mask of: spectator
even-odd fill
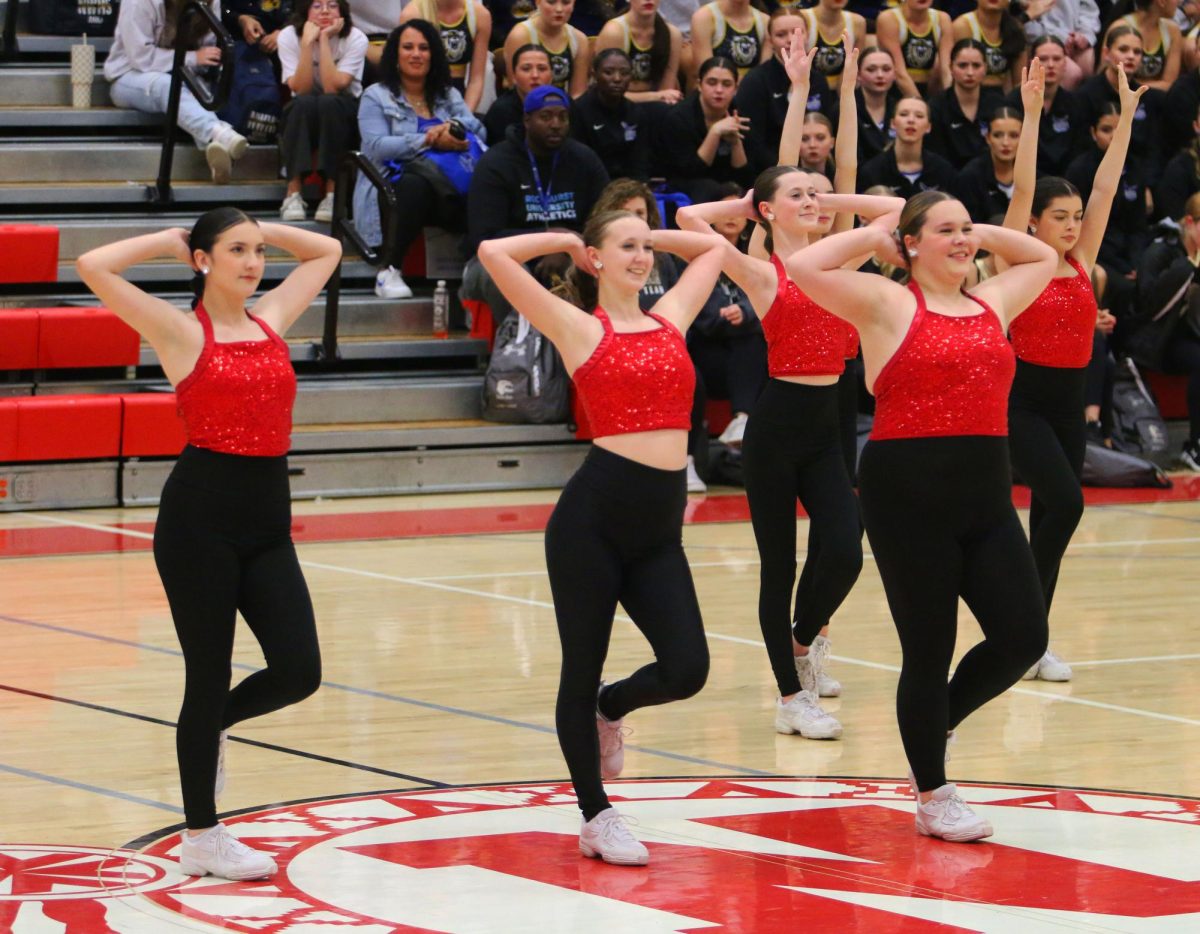
[[[493,27],[490,43],[491,50],[503,49],[506,41],[515,26],[522,24],[536,11],[534,0],[489,0],[488,6],[493,16]]]
[[[181,44],[188,49],[184,62],[193,69],[220,65],[221,54],[204,20],[193,16],[184,35],[177,32],[182,0],[125,0],[120,7],[113,43],[103,68],[104,77],[111,82],[110,95],[115,106],[155,114],[167,113],[176,45]],[[181,92],[177,124],[192,136],[196,144],[205,154],[214,183],[223,184],[229,181],[233,161],[245,154],[248,144],[246,139],[200,104],[185,85]],[[219,3],[215,0],[211,4],[214,15],[220,15]]]
[[[1074,94],[1062,86],[1061,82],[1068,59],[1064,42],[1055,36],[1043,36],[1030,42],[1030,51],[1040,62],[1044,71],[1044,103],[1039,127],[1037,171],[1041,174],[1063,176],[1069,163],[1086,143],[1084,121],[1080,113],[1079,104]],[[1008,96],[1005,102],[1023,114],[1020,89],[1016,88]]]
[[[399,23],[406,0],[351,0],[351,12],[356,26],[368,36],[369,42],[367,61],[372,69],[380,64],[383,49],[387,38]],[[368,80],[364,84],[374,83]]]
[[[617,47],[599,51],[593,61],[594,85],[571,104],[571,136],[590,148],[597,154],[612,176],[644,180],[649,178],[649,131],[643,106],[628,100],[626,92],[630,84],[632,69],[628,56]]]
[[[401,24],[413,18],[420,18],[434,25],[438,31],[449,63],[452,84],[462,95],[469,110],[479,112],[490,58],[489,44],[492,28],[492,16],[486,6],[476,0],[410,0],[401,16]]]
[[[1110,29],[1120,24],[1125,24],[1137,30],[1142,39],[1143,52],[1140,66],[1134,75],[1139,83],[1166,92],[1179,76],[1183,46],[1182,34],[1179,27],[1172,19],[1177,0],[1134,0],[1135,11],[1119,18]]]
[[[822,113],[809,112],[805,114],[800,138],[798,167],[803,171],[822,176],[831,181],[834,169],[832,157],[835,143],[835,132],[832,122]]]
[[[223,5],[222,22],[234,37],[241,36],[248,45],[258,46],[262,52],[272,56],[276,53],[280,31],[288,25],[292,14],[292,0],[227,0]]]
[[[855,93],[859,135],[858,160],[860,164],[865,163],[885,149],[894,137],[891,122],[895,107],[902,95],[897,84],[897,75],[892,55],[880,48],[869,47],[862,52],[859,63],[859,86]]]
[[[465,205],[461,198],[441,196],[429,173],[411,168],[428,154],[465,151],[469,143],[455,135],[455,120],[464,131],[481,135],[483,128],[451,83],[448,61],[436,28],[424,20],[414,19],[393,30],[386,43],[380,65],[382,80],[364,93],[358,119],[364,154],[388,177],[400,173],[392,183],[401,207],[395,225],[395,237],[376,280],[375,293],[385,299],[411,298],[412,292],[399,273],[405,254],[424,226],[433,225],[462,231]],[[385,241],[380,225],[379,203],[373,185],[361,174],[354,192],[354,215],[357,227],[369,245]],[[435,163],[429,169],[438,173]]]
[[[1101,23],[1100,11],[1095,0],[1031,0],[1025,6],[1026,23],[1024,29],[1034,55],[1041,41],[1048,38],[1057,39],[1062,45],[1067,58],[1059,73],[1062,86],[1072,91],[1084,80],[1093,74],[1095,53],[1094,49],[1100,33]]]
[[[748,186],[753,178],[753,169],[746,154],[743,138],[748,128],[748,120],[729,110],[737,85],[737,66],[729,59],[714,55],[699,69],[700,87],[682,103],[671,109],[662,122],[656,148],[661,160],[661,167],[670,187],[686,194],[693,202],[713,200],[718,196],[720,182],[735,181]]]
[[[801,10],[806,23],[807,49],[816,51],[812,71],[825,75],[830,87],[835,90],[839,87],[848,49],[863,49],[867,34],[867,26],[863,16],[844,10],[848,0],[818,0],[817,6]]]
[[[537,12],[514,27],[505,40],[504,53],[507,71],[511,73],[516,50],[526,44],[532,44],[544,48],[549,55],[552,74],[551,83],[574,98],[579,96],[587,89],[591,58],[590,42],[583,33],[568,23],[574,9],[575,0],[537,0]]]
[[[680,30],[666,21],[658,12],[659,0],[634,0],[627,12],[609,20],[600,31],[595,44],[597,54],[608,48],[620,49],[629,57],[631,64],[631,79],[627,94],[632,101],[677,104],[683,96],[679,88],[680,57],[683,41]]]
[[[987,140],[987,151],[971,160],[956,177],[949,189],[963,204],[975,223],[989,223],[991,218],[1006,213],[1012,196],[1016,150],[1021,131],[1022,118],[1016,108],[1003,104],[994,111],[989,126]],[[1028,119],[1036,119],[1036,115],[1031,115]]]
[[[894,145],[859,168],[857,186],[861,192],[877,186],[886,186],[896,195],[906,199],[920,192],[932,189],[948,191],[955,176],[955,168],[942,157],[925,149],[924,140],[930,129],[928,104],[920,98],[904,98],[897,104],[891,125],[895,133]]]
[[[968,38],[955,41],[951,55],[952,86],[930,101],[931,130],[929,148],[960,169],[974,157],[986,151],[985,137],[992,112],[1003,101],[999,88],[983,86],[986,50],[981,42]]]
[[[1010,12],[1008,0],[979,0],[976,9],[964,14],[953,21],[953,35],[956,42],[970,37],[984,47],[985,69],[982,85],[1006,93],[1018,84],[1027,56],[1024,30]]]
[[[649,186],[640,180],[618,177],[609,182],[600,193],[591,211],[592,218],[613,210],[628,211],[643,219],[652,230],[662,229],[664,223],[656,200]],[[675,256],[664,251],[656,251],[654,258],[655,266],[639,294],[639,306],[645,311],[650,310],[662,295],[677,283],[681,270],[681,261]]]
[[[366,35],[351,24],[348,0],[298,0],[291,25],[282,31],[278,42],[282,79],[293,95],[283,111],[279,143],[281,163],[287,179],[286,195],[280,210],[282,220],[294,222],[306,219],[306,209],[301,191],[304,178],[314,163],[325,185],[325,194],[313,217],[322,224],[332,221],[334,193],[339,163],[350,147],[362,88],[361,80],[368,41]]]
[[[1200,70],[1193,66],[1175,82],[1166,94],[1162,108],[1163,149],[1167,153],[1177,152],[1189,145],[1194,135],[1192,121],[1200,105]]]
[[[499,95],[483,117],[488,139],[494,142],[504,139],[510,127],[520,125],[523,119],[523,103],[526,96],[533,88],[551,83],[552,74],[549,53],[539,46],[527,44],[514,51],[511,75],[513,87]]]
[[[712,57],[725,58],[735,64],[737,81],[742,79],[754,66],[770,57],[770,44],[767,40],[768,15],[750,5],[750,0],[714,0],[698,8],[692,17],[692,49],[695,84],[703,79],[698,70]]]
[[[876,21],[876,35],[879,48],[889,53],[894,63],[897,85],[906,96],[927,96],[930,90],[947,89],[951,86],[950,55],[954,40],[950,16],[944,12],[932,9],[932,0],[902,0],[900,5],[882,12]],[[860,64],[860,74],[865,74],[865,61]]]
[[[521,233],[559,229],[581,230],[609,176],[603,163],[590,149],[568,136],[570,100],[565,92],[550,84],[532,89],[524,99],[524,135],[512,127],[504,140],[496,141],[475,167],[468,196],[466,247],[470,258],[464,271],[461,298],[487,303],[498,326],[512,308],[491,280],[476,256],[481,241]]]
[[[1189,146],[1171,158],[1153,189],[1154,214],[1159,217],[1174,219],[1183,215],[1186,202],[1195,193],[1200,190],[1200,112],[1193,123],[1194,136]]]
[[[778,162],[779,141],[787,114],[791,84],[783,64],[782,55],[789,47],[793,32],[806,30],[803,17],[782,7],[771,14],[769,25],[771,57],[748,73],[744,81],[740,82],[732,108],[749,123],[744,142],[755,175]],[[810,92],[806,107],[808,111],[821,111],[833,120],[837,113],[836,99],[823,75],[813,73],[810,78]]]

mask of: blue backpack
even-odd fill
[[[271,58],[255,47],[238,40],[234,50],[234,74],[228,101],[218,113],[219,118],[231,125],[253,143],[270,143],[275,141],[278,133],[281,110],[281,95]]]

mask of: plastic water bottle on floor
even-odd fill
[[[444,339],[448,338],[449,308],[450,299],[446,281],[438,280],[433,297],[433,321],[432,334],[434,338]]]

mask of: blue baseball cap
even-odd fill
[[[525,97],[523,109],[525,114],[530,114],[548,106],[561,106],[569,109],[570,100],[566,93],[554,85],[541,85],[531,90]]]

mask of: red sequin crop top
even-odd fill
[[[779,279],[775,300],[762,319],[762,327],[768,346],[768,369],[770,377],[839,375],[843,372],[854,328],[810,299],[788,276],[782,262],[776,254],[770,258]]]
[[[646,313],[661,326],[650,331],[616,332],[603,308],[597,307],[594,314],[603,326],[604,334],[594,353],[574,372],[573,379],[594,437],[667,429],[690,430],[691,411],[695,387],[695,372],[682,335],[674,325],[652,312]]]
[[[919,286],[909,283],[918,305],[905,338],[875,379],[876,413],[871,435],[872,440],[969,435],[1004,436],[1008,434],[1007,415],[1008,398],[1015,371],[1015,357],[997,316],[986,304],[971,296],[984,310],[971,316],[949,316],[928,310]]]
[[[261,319],[250,315],[268,336],[264,340],[217,343],[214,339],[212,323],[201,302],[195,310],[205,335],[203,349],[191,373],[176,386],[177,409],[185,424],[189,445],[223,453],[256,456],[279,456],[288,453],[292,426],[292,409],[296,394],[296,380],[287,344]]]
[[[1041,366],[1079,369],[1087,366],[1091,358],[1094,332],[1098,311],[1090,277],[1076,260],[1068,256],[1066,261],[1077,271],[1075,276],[1053,278],[1036,300],[1013,321],[1010,327],[1010,338],[1017,357],[1023,361]]]

